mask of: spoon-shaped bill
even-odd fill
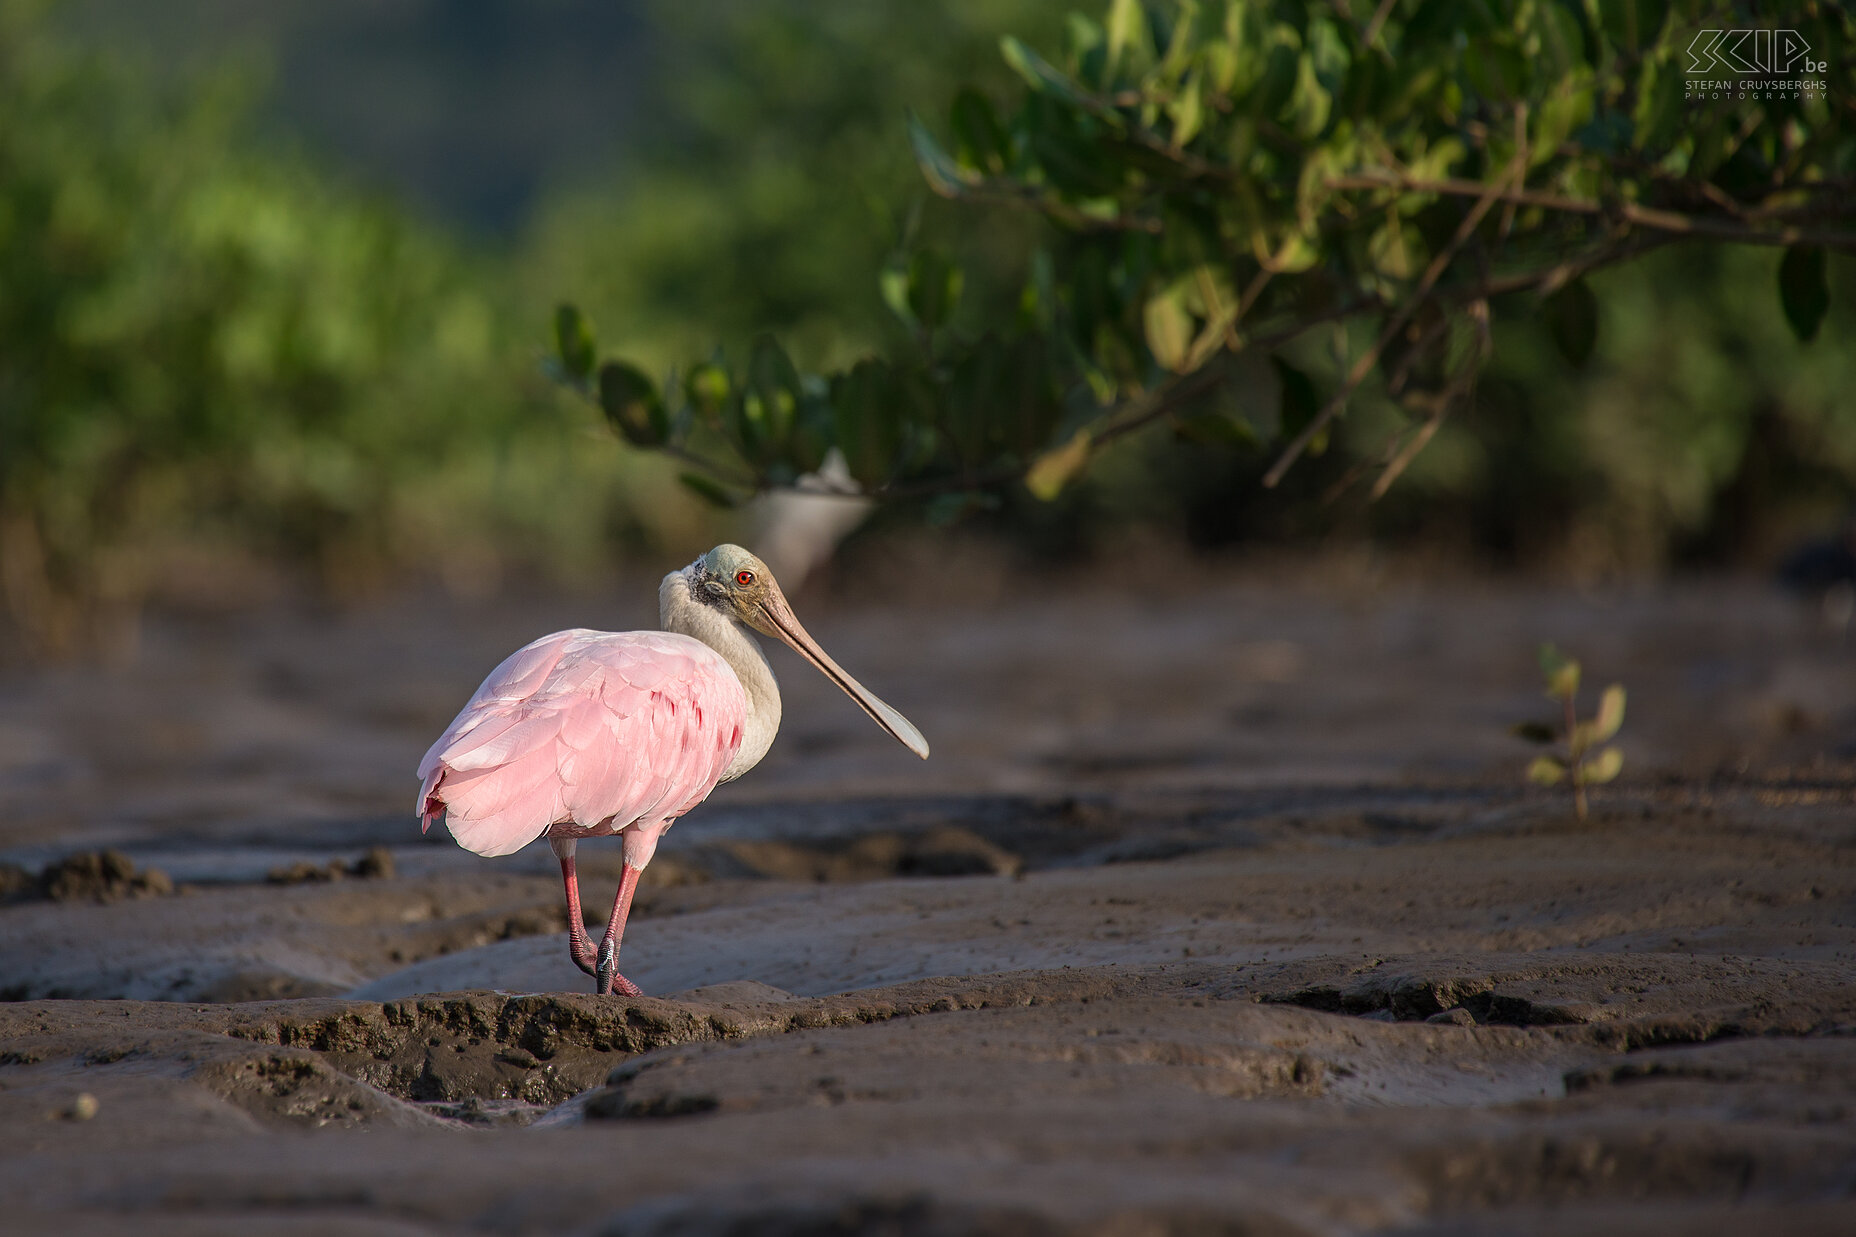
[[[926,759],[930,753],[928,742],[919,730],[896,710],[865,688],[832,660],[803,628],[782,595],[776,592],[761,601],[760,615],[766,624],[765,631],[786,643],[809,661],[848,695],[891,735],[921,758]]]

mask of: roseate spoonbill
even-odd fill
[[[744,626],[787,643],[841,688],[883,728],[924,760],[930,748],[918,729],[839,667],[803,629],[765,563],[739,546],[724,544],[663,579],[659,587],[660,631],[615,633],[576,629],[545,636],[517,651],[494,670],[420,762],[422,832],[441,817],[460,846],[484,856],[506,855],[545,835],[560,861],[569,916],[571,956],[578,967],[597,979],[599,993],[642,994],[615,969],[620,941],[638,879],[667,828],[712,792],[757,765],[772,744],[782,715],[773,669]],[[616,834],[622,837],[624,867],[605,936],[596,951],[582,922],[575,854],[578,839]]]

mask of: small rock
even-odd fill
[[[29,896],[36,892],[36,880],[27,869],[19,865],[10,863],[0,863],[0,902]]]
[[[396,874],[395,862],[390,851],[384,846],[377,845],[372,847],[358,860],[349,866],[349,874],[364,879],[393,879]]]
[[[957,876],[999,874],[1016,875],[1022,870],[1023,862],[1019,857],[967,829],[956,826],[934,828],[907,843],[896,865],[898,875],[933,876]]]
[[[96,1096],[88,1092],[82,1092],[77,1095],[65,1111],[65,1118],[76,1121],[89,1121],[98,1115],[101,1106]]]
[[[1424,1020],[1429,1024],[1446,1024],[1467,1027],[1477,1026],[1474,1016],[1463,1006],[1457,1006],[1434,1014]]]
[[[87,900],[111,902],[127,898],[171,895],[175,889],[172,879],[160,869],[150,868],[138,871],[132,861],[119,850],[107,849],[100,851],[75,854],[47,867],[39,876],[37,886],[41,896],[58,901]]]
[[[390,879],[396,875],[395,863],[390,852],[385,846],[372,846],[362,857],[351,863],[337,857],[321,865],[300,861],[271,869],[266,876],[267,883],[282,885],[338,881],[350,876],[365,879]]]
[[[325,865],[317,865],[304,861],[297,861],[287,865],[271,869],[266,876],[267,883],[281,885],[328,882],[342,879],[346,874],[346,865],[338,858]]]

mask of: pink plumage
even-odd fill
[[[481,855],[507,855],[544,836],[592,837],[673,820],[703,801],[720,781],[740,747],[749,704],[737,675],[714,649],[690,636],[656,631],[615,633],[577,629],[546,636],[518,650],[493,671],[421,761],[418,812],[426,829],[441,813],[458,844]]]
[[[930,750],[920,731],[831,660],[801,625],[763,562],[738,546],[724,544],[659,582],[660,631],[615,633],[578,629],[549,635],[517,651],[494,670],[422,760],[417,811],[424,831],[441,816],[459,844],[482,855],[507,855],[544,836],[560,863],[568,916],[569,953],[577,967],[596,978],[598,994],[641,995],[638,987],[616,971],[620,944],[639,879],[670,823],[703,801],[719,782],[747,771],[767,753],[781,720],[779,693],[771,667],[746,629],[782,640],[838,685],[880,726],[924,759]],[[597,948],[585,930],[575,855],[579,838],[622,835],[623,866],[611,913]]]

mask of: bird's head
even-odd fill
[[[776,580],[763,561],[740,546],[725,543],[714,548],[684,570],[694,599],[722,610],[732,618],[758,632],[789,645],[836,684],[890,734],[925,760],[930,748],[921,732],[897,711],[861,685],[830,658],[799,623]]]
[[[764,634],[777,637],[778,633],[770,629],[764,614],[769,600],[784,605],[785,598],[763,560],[740,546],[725,543],[716,547],[691,564],[692,590],[698,600],[729,612],[736,620]]]

